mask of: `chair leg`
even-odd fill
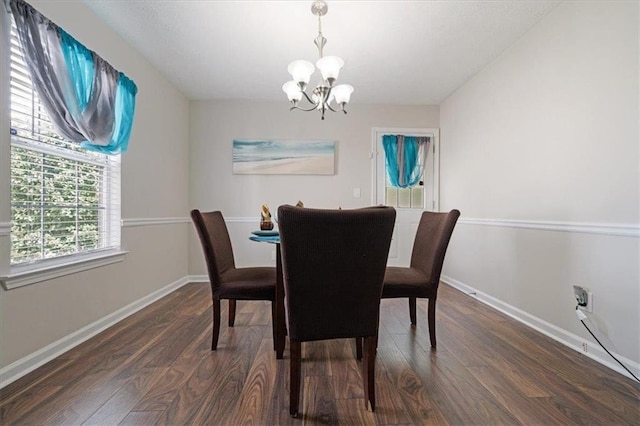
[[[236,300],[234,299],[229,299],[228,302],[229,318],[228,323],[229,327],[233,327],[234,326],[236,311]]]
[[[355,338],[356,348],[356,358],[357,360],[361,360],[363,357],[363,338],[359,337],[357,337]]]
[[[213,299],[213,326],[212,345],[211,350],[214,351],[217,349],[217,345],[219,337],[220,325],[220,313],[221,309],[220,304],[220,299]]]
[[[363,366],[363,382],[365,401],[365,408],[375,412],[375,368],[376,346],[376,336],[364,337],[363,360],[362,364]]]
[[[290,404],[289,411],[291,416],[296,417],[298,416],[301,385],[301,342],[290,341]]]
[[[429,332],[431,347],[434,348],[436,347],[436,328],[435,324],[436,302],[436,298],[429,298],[428,307],[428,324]]]
[[[279,338],[277,327],[277,323],[276,302],[272,300],[271,305],[272,325],[273,347],[274,351],[278,351],[278,336]]]
[[[416,325],[417,324],[416,311],[416,297],[409,297],[409,308],[410,320],[412,325]]]

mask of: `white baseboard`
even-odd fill
[[[187,276],[188,282],[209,282],[209,278],[208,275],[189,275],[191,276]]]
[[[194,281],[188,276],[180,279],[100,319],[8,365],[0,370],[0,389],[4,387],[76,346],[108,328],[186,284]]]
[[[627,377],[632,378],[630,374],[614,361],[601,347],[594,343],[589,345],[589,352],[585,353],[582,349],[582,343],[586,341],[584,338],[571,333],[541,319],[477,290],[472,287],[465,284],[450,277],[442,275],[441,281],[465,293],[483,303],[497,310],[539,332],[576,351]],[[640,375],[640,364],[614,353],[614,355],[639,377]]]

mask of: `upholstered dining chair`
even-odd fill
[[[362,362],[365,399],[365,406],[375,410],[374,371],[380,300],[384,275],[396,213],[393,208],[386,207],[352,210],[327,210],[280,206],[278,211],[284,286],[290,348],[290,413],[293,417],[298,415],[301,386],[301,354],[302,342],[342,338],[359,338],[364,340],[364,354]]]
[[[431,346],[436,348],[436,331],[435,324],[436,302],[441,273],[447,248],[460,212],[455,209],[447,213],[423,212],[420,220],[415,238],[409,267],[398,267],[390,266],[386,268],[382,298],[408,298],[411,324],[416,325],[416,298],[428,298],[428,326]]]
[[[236,300],[263,300],[272,302],[272,323],[275,337],[275,303],[276,267],[258,267],[236,268],[232,245],[223,215],[220,211],[204,212],[194,209],[190,213],[201,243],[208,271],[212,294],[213,306],[213,325],[212,350],[216,350],[219,337],[221,304],[220,300],[227,299],[229,304],[229,326],[234,327],[236,307]]]

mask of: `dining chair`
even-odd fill
[[[382,298],[408,298],[411,324],[416,326],[416,298],[428,298],[428,326],[431,346],[436,348],[436,337],[435,318],[437,293],[442,269],[447,248],[456,223],[460,215],[459,210],[454,209],[447,213],[423,212],[420,220],[415,238],[409,267],[398,267],[390,266],[386,268]]]
[[[256,267],[236,268],[232,245],[223,215],[220,211],[204,212],[194,209],[190,213],[201,243],[205,258],[211,287],[213,306],[213,323],[212,350],[216,350],[220,331],[220,300],[225,299],[229,301],[229,328],[234,326],[236,307],[236,300],[263,300],[272,302],[272,324],[275,337],[275,303],[276,267]]]
[[[364,355],[362,360],[365,406],[375,410],[374,371],[380,300],[385,270],[396,213],[391,207],[350,210],[330,210],[302,208],[291,206],[280,206],[278,210],[282,262],[290,352],[290,415],[298,416],[301,387],[302,342],[342,338],[359,338],[364,340]]]

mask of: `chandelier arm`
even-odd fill
[[[317,108],[317,103],[312,100],[306,92],[304,90],[300,92],[304,95],[304,96],[308,102],[316,106]]]
[[[315,111],[313,110],[317,109],[317,106],[313,106],[312,108],[306,109],[302,108],[298,106],[293,106],[290,108],[290,112],[291,111],[295,109],[300,110],[306,112]]]
[[[328,92],[326,94],[326,98],[325,96],[326,101],[325,104],[331,111],[336,112],[338,112],[334,109],[333,109],[330,103],[330,97],[333,87],[333,85],[330,85],[329,88]]]

